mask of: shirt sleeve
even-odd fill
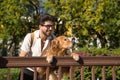
[[[31,34],[29,32],[25,37],[22,44],[21,49],[22,50],[26,52],[27,53],[29,53],[31,50]]]

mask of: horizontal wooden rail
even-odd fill
[[[80,57],[80,60],[76,62],[76,61],[71,58],[73,57],[55,57],[54,59],[54,63],[50,64],[48,64],[45,58],[46,57],[28,57],[30,58],[26,57],[28,58],[24,57],[0,57],[0,68],[5,68],[10,67],[14,68],[19,67],[33,67],[48,66],[53,66],[51,65],[60,66],[82,66],[80,65],[85,66],[120,66],[120,57],[115,57],[105,56],[101,56],[99,57]]]
[[[112,67],[111,72],[112,72],[112,76],[110,80],[114,80],[118,79],[116,77],[116,70],[115,66],[120,66],[120,57],[116,56],[117,57],[113,56],[115,57],[107,56],[101,56],[97,57],[93,56],[89,57],[87,56],[85,57],[80,57],[80,60],[79,61],[75,61],[72,57],[54,57],[54,63],[51,64],[47,63],[46,58],[44,57],[0,57],[0,68],[6,68],[8,69],[7,74],[7,80],[10,80],[10,68],[16,68],[33,67],[45,67],[47,68],[46,73],[46,80],[49,80],[49,73],[50,67],[54,66],[58,66],[58,80],[61,80],[62,76],[61,70],[62,72],[62,67],[70,67],[69,71],[70,75],[70,80],[73,80],[73,67],[75,66],[79,66],[80,72],[80,77],[81,75],[80,79],[82,80],[86,79],[84,77],[85,66],[91,66],[91,80],[96,80],[95,73],[95,66],[101,66],[102,70],[101,73],[102,71],[102,80],[106,80],[106,70],[105,72],[106,66],[110,66]],[[35,69],[34,74],[34,80],[37,80],[37,73]],[[23,80],[23,69],[21,69],[21,78],[19,79]]]

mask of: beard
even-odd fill
[[[43,34],[48,37],[49,36],[51,35],[51,31],[42,31]]]

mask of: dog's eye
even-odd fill
[[[64,41],[67,41],[67,39],[64,39]]]

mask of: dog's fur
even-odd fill
[[[44,50],[43,56],[45,56],[48,63],[52,63],[53,61],[54,56],[65,56],[66,55],[66,51],[72,47],[73,45],[71,41],[65,36],[60,36],[56,38],[52,40],[51,40],[50,44],[45,51]],[[38,77],[42,78],[40,80],[42,79],[45,80],[45,78],[46,68],[41,68],[41,67],[37,69],[39,74],[41,75]],[[50,69],[50,74],[52,78],[48,80],[58,80],[57,77],[56,73],[55,75],[53,68],[51,71]],[[79,58],[78,54],[74,53],[71,53],[71,57],[72,56],[74,60],[78,61],[79,59]]]

